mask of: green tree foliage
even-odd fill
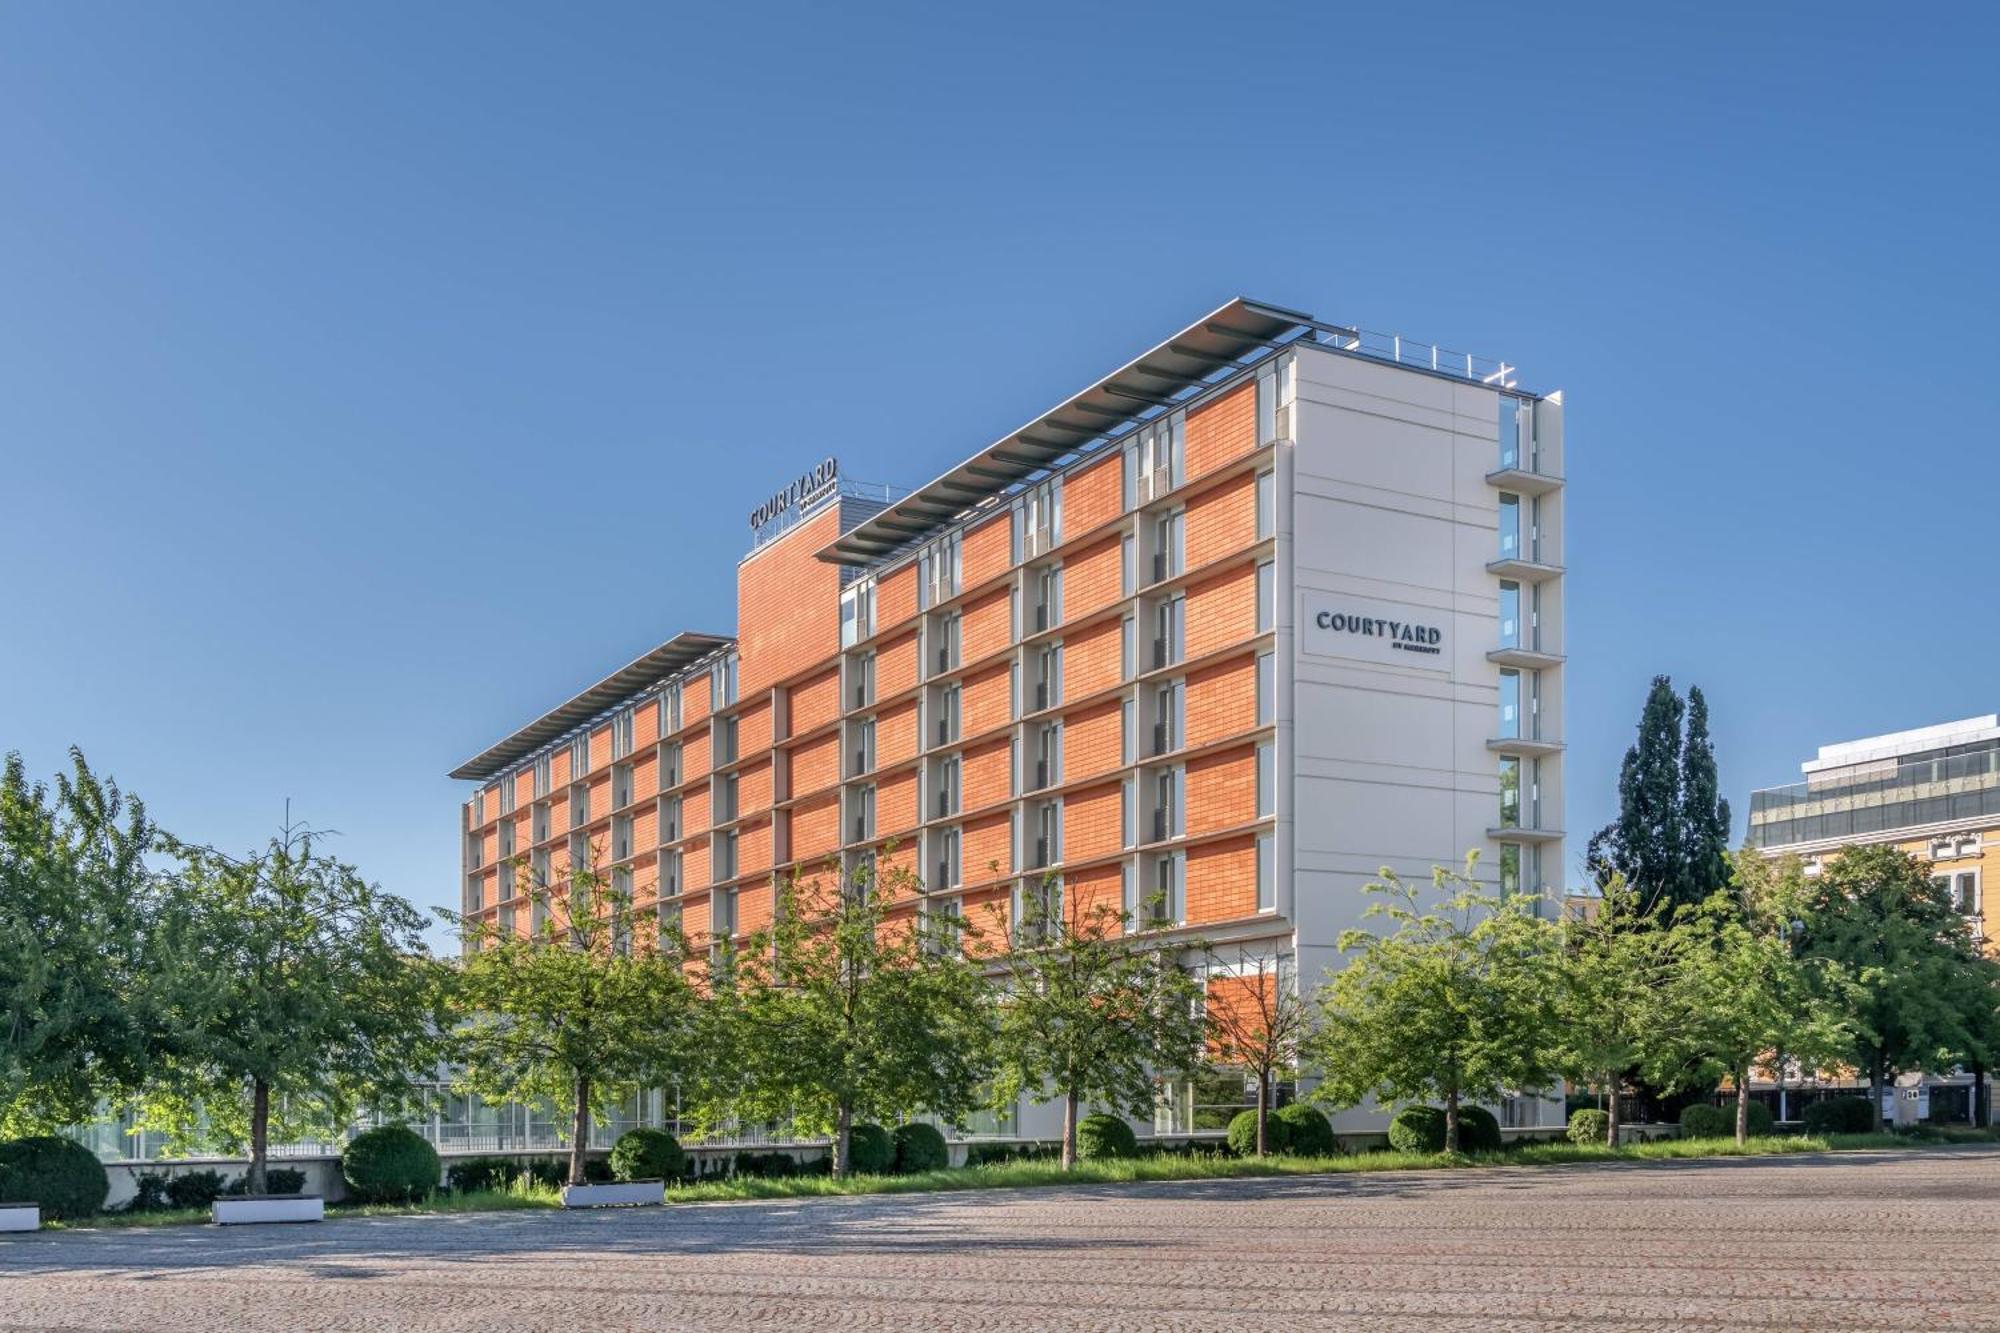
[[[101,1210],[109,1190],[108,1173],[93,1152],[71,1139],[57,1136],[33,1136],[0,1143],[0,1199],[39,1203],[44,1219],[81,1220]]]
[[[1636,741],[1627,752],[1619,775],[1619,816],[1591,837],[1585,857],[1600,887],[1619,875],[1631,892],[1631,905],[1642,919],[1665,923],[1675,908],[1696,906],[1727,883],[1728,804],[1722,799],[1708,728],[1708,710],[1700,689],[1691,689],[1685,705],[1666,676],[1655,677],[1643,708]]]
[[[144,859],[159,839],[140,802],[92,772],[80,751],[71,751],[72,771],[57,778],[54,788],[28,782],[20,756],[9,754],[0,773],[0,1133],[17,1134],[48,1130],[90,1119],[98,1102],[136,1091],[158,1046],[154,981],[172,964],[150,957],[153,918],[162,901],[161,883]]]
[[[1679,911],[1670,937],[1672,964],[1664,999],[1665,1021],[1658,1044],[1649,1054],[1652,1074],[1668,1089],[1712,1086],[1726,1075],[1738,1090],[1734,1130],[1739,1144],[1749,1135],[1749,1080],[1757,1062],[1793,1060],[1813,1068],[1838,1057],[1852,1039],[1842,1017],[1844,981],[1839,969],[1820,959],[1798,958],[1790,929],[1745,910],[1741,897],[1726,891],[1715,894],[1698,909]]]
[[[1386,1101],[1435,1100],[1444,1103],[1446,1151],[1460,1151],[1462,1103],[1498,1098],[1505,1090],[1540,1087],[1552,1076],[1553,996],[1558,944],[1551,925],[1528,914],[1525,899],[1487,894],[1472,876],[1475,862],[1471,857],[1463,874],[1437,866],[1429,887],[1408,884],[1387,869],[1366,890],[1378,898],[1366,914],[1387,924],[1387,934],[1358,928],[1344,933],[1339,943],[1352,959],[1318,991],[1316,1029],[1306,1043],[1306,1058],[1325,1074],[1313,1097],[1340,1105],[1355,1105],[1372,1095]]]
[[[956,1123],[977,1107],[990,1067],[992,1014],[987,980],[962,947],[963,921],[946,913],[915,910],[921,886],[897,865],[879,874],[867,866],[847,878],[830,869],[814,877],[792,873],[779,887],[774,924],[744,952],[741,992],[745,1061],[730,1102],[747,1118],[772,1119],[789,1115],[800,1129],[831,1134],[835,1176],[849,1174],[851,1130],[858,1118],[893,1121],[924,1111]]]
[[[1816,876],[1790,875],[1777,882],[1790,886],[1781,902],[1798,913],[1798,949],[1803,956],[1831,964],[1850,982],[1847,1024],[1850,1043],[1844,1054],[1869,1077],[1877,1098],[1900,1071],[1943,1072],[1960,1063],[1991,1063],[1996,964],[1982,955],[1979,943],[1943,884],[1932,879],[1929,863],[1887,846],[1850,847],[1824,863]]]
[[[570,1121],[567,1182],[585,1184],[590,1123],[635,1087],[680,1084],[685,1090],[718,1073],[712,1064],[720,1044],[704,1039],[717,1024],[716,977],[704,994],[688,975],[685,940],[669,921],[641,932],[629,898],[592,863],[579,862],[558,885],[534,879],[524,864],[514,866],[537,928],[525,935],[467,926],[473,948],[459,965],[456,989],[463,1019],[454,1040],[462,1087],[490,1100],[543,1101],[567,1108]]]
[[[1622,1088],[1627,1072],[1647,1064],[1670,1018],[1662,1001],[1673,966],[1673,947],[1669,934],[1645,922],[1621,876],[1613,874],[1592,914],[1572,916],[1562,923],[1562,964],[1555,978],[1552,1064],[1573,1083],[1600,1086],[1605,1093],[1604,1143],[1616,1147],[1621,1120]]]
[[[443,1018],[441,979],[422,941],[423,917],[412,905],[366,881],[354,867],[318,851],[315,835],[287,827],[262,855],[240,861],[206,848],[170,843],[180,860],[173,901],[159,919],[163,950],[174,961],[170,1039],[143,1095],[145,1120],[187,1142],[200,1136],[249,1153],[248,1190],[263,1192],[267,1146],[275,1124],[285,1137],[331,1136],[351,1124],[360,1106],[396,1104],[436,1059]]]
[[[991,959],[1002,975],[995,1100],[1007,1104],[1023,1092],[1038,1102],[1061,1099],[1064,1110],[1061,1164],[1068,1171],[1077,1161],[1077,1130],[1084,1104],[1132,1116],[1151,1114],[1157,1078],[1193,1070],[1204,1046],[1203,984],[1180,965],[1182,951],[1200,946],[1170,940],[1154,929],[1135,929],[1133,916],[1102,902],[1085,909],[1069,903],[1052,878],[1025,898],[1019,921],[1005,932],[1006,947]]]

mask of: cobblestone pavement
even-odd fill
[[[174,1228],[54,1232],[0,1239],[0,1330],[416,1330],[751,1329],[1348,1330],[1472,1333],[1551,1329],[2000,1329],[2000,1149],[1916,1153],[1210,1182],[720,1205],[581,1214],[547,1212],[341,1220],[312,1227]]]

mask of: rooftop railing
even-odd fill
[[[1833,774],[1752,793],[1747,837],[1753,846],[1772,847],[1867,835],[2000,814],[2000,745],[1987,745],[1856,772]]]

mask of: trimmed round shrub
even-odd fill
[[[1424,1105],[1406,1107],[1396,1113],[1388,1128],[1389,1144],[1397,1151],[1428,1154],[1442,1152],[1446,1135],[1445,1113],[1442,1108]]]
[[[73,1140],[56,1136],[36,1136],[0,1143],[0,1201],[38,1203],[44,1219],[79,1220],[100,1211],[109,1191],[108,1173],[93,1152]]]
[[[849,1166],[851,1171],[862,1174],[886,1174],[892,1170],[895,1160],[894,1145],[889,1132],[878,1124],[862,1123],[851,1126],[849,1140]]]
[[[1238,1112],[1231,1120],[1227,1128],[1226,1140],[1231,1152],[1238,1156],[1253,1156],[1256,1151],[1257,1112],[1252,1108]],[[1265,1151],[1272,1154],[1290,1151],[1289,1129],[1273,1113],[1265,1116]]]
[[[1567,1136],[1570,1142],[1582,1146],[1600,1146],[1606,1142],[1609,1129],[1609,1116],[1606,1111],[1593,1108],[1584,1108],[1574,1112],[1568,1121]]]
[[[611,1149],[608,1160],[613,1179],[622,1181],[674,1179],[683,1176],[687,1169],[687,1155],[673,1135],[658,1128],[635,1128],[621,1135]]]
[[[1810,1134],[1867,1133],[1876,1131],[1880,1124],[1878,1111],[1867,1097],[1850,1096],[1832,1098],[1808,1105],[1802,1113],[1803,1127]]]
[[[1752,1137],[1768,1137],[1774,1132],[1774,1116],[1770,1109],[1762,1103],[1753,1101],[1747,1107],[1747,1136]],[[1730,1133],[1734,1132],[1733,1115]]]
[[[1131,1126],[1121,1117],[1100,1113],[1086,1116],[1078,1123],[1076,1134],[1078,1156],[1082,1159],[1108,1159],[1133,1157],[1137,1152],[1137,1138]]]
[[[900,1174],[912,1174],[947,1169],[950,1158],[948,1146],[942,1133],[930,1124],[913,1122],[898,1126],[893,1133],[894,1170]]]
[[[1339,1144],[1328,1118],[1315,1107],[1304,1103],[1292,1103],[1278,1109],[1273,1118],[1287,1140],[1287,1151],[1298,1156],[1332,1156],[1340,1153]]]
[[[426,1197],[439,1187],[442,1163],[434,1147],[414,1131],[403,1125],[387,1125],[365,1131],[349,1142],[341,1157],[342,1173],[350,1192],[363,1202],[400,1202]]]
[[[265,1179],[267,1193],[275,1195],[296,1195],[302,1193],[306,1180],[306,1173],[300,1170],[289,1168],[267,1168]]]
[[[1732,1113],[1719,1106],[1705,1103],[1696,1103],[1683,1108],[1679,1122],[1682,1137],[1690,1138],[1734,1137],[1734,1118]]]
[[[1499,1152],[1504,1148],[1504,1142],[1497,1119],[1485,1107],[1463,1103],[1459,1109],[1460,1151],[1465,1153],[1480,1152]]]

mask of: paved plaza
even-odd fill
[[[532,1213],[355,1219],[297,1228],[79,1230],[0,1239],[0,1330],[457,1330],[714,1329],[1381,1330],[1399,1333],[1494,1333],[1555,1328],[2000,1329],[2000,1149],[1373,1175],[695,1206],[595,1214]]]

